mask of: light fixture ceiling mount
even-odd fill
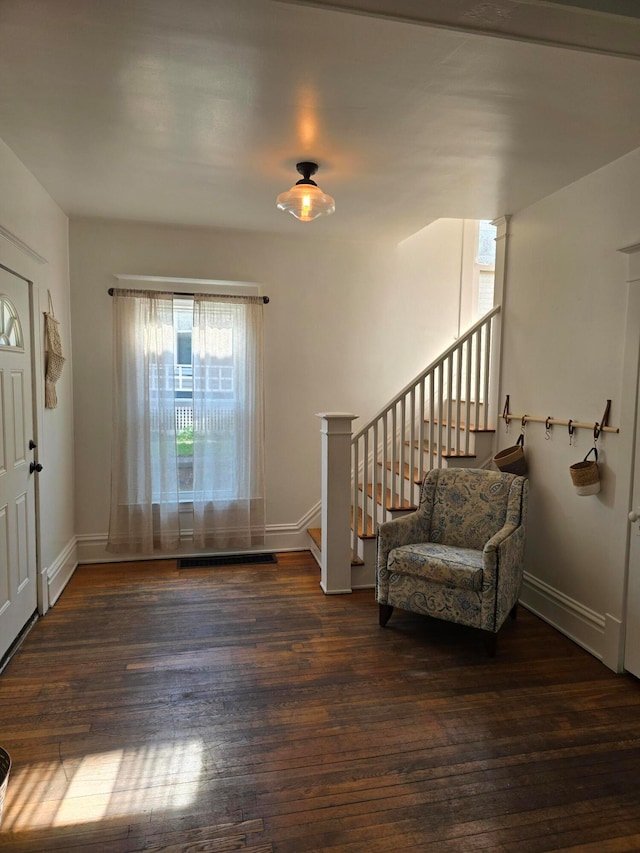
[[[317,172],[319,164],[308,161],[303,161],[296,164],[297,171],[302,177],[291,189],[278,195],[276,202],[278,209],[289,213],[301,221],[308,222],[313,220],[322,215],[331,215],[335,210],[335,203],[333,198],[323,192],[312,178]]]

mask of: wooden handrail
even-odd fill
[[[405,508],[415,501],[415,481],[420,480],[429,469],[447,464],[442,460],[464,457],[474,458],[470,452],[469,432],[488,431],[491,377],[490,362],[500,354],[491,352],[495,339],[492,334],[493,320],[502,308],[497,304],[455,341],[408,384],[351,438],[352,466],[352,519],[362,518],[360,537],[374,537],[377,523],[379,502],[383,518],[387,509]],[[358,525],[354,523],[352,529],[352,551],[357,553]]]
[[[434,361],[430,364],[415,378],[410,382],[352,438],[353,442],[357,441],[377,421],[385,415],[404,397],[414,389],[433,371],[443,363],[460,347],[490,320],[500,312],[502,306],[496,305],[471,327]]]

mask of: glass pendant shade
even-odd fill
[[[291,189],[278,195],[276,202],[278,209],[291,214],[299,220],[305,222],[311,221],[322,215],[329,215],[335,212],[335,203],[332,197],[324,193],[310,177],[318,169],[315,163],[297,163],[297,169],[304,176]]]

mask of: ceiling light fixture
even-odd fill
[[[316,174],[318,167],[316,163],[304,161],[296,164],[297,172],[303,176],[291,189],[278,195],[276,202],[278,209],[291,214],[302,222],[309,222],[322,215],[329,215],[335,212],[335,203],[333,198],[322,191],[311,177]]]

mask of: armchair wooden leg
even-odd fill
[[[497,634],[492,632],[485,632],[484,639],[485,637],[485,646],[488,657],[493,658],[496,656],[497,644]]]
[[[385,627],[393,611],[393,606],[386,604],[379,603],[379,623],[380,627]]]
[[[514,620],[517,618],[518,608],[518,603],[516,602],[510,612],[511,619]]]

